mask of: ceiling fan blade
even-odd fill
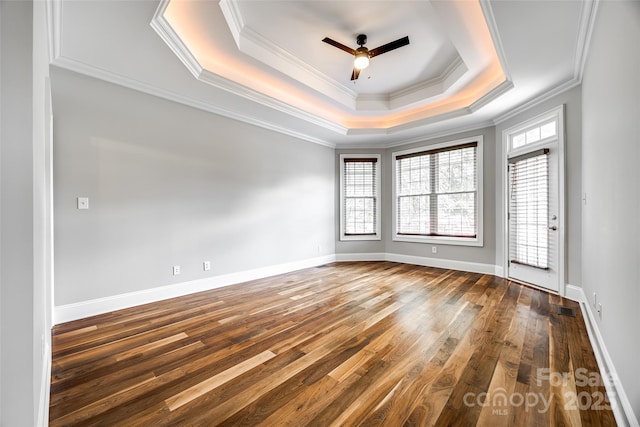
[[[353,49],[338,42],[327,37],[325,37],[322,41],[340,49],[352,55],[356,55],[356,51]]]
[[[353,72],[352,70],[351,80],[357,80],[359,76],[361,70],[357,68],[354,67]]]
[[[381,54],[391,51],[409,44],[409,36],[404,37],[394,41],[378,47],[369,51],[370,59]]]

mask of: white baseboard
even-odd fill
[[[342,262],[351,261],[389,261],[415,265],[457,270],[486,274],[490,274],[494,275],[497,267],[493,265],[454,260],[407,255],[388,253],[346,253],[344,254],[336,254],[336,261]]]
[[[621,426],[640,427],[638,420],[635,415],[633,409],[620,381],[611,357],[606,347],[598,326],[595,315],[590,304],[582,288],[571,285],[566,285],[566,297],[580,303],[581,310],[584,318],[589,338],[594,351],[599,368],[603,377],[606,389],[617,424]]]
[[[51,370],[51,361],[52,355],[50,345],[46,342],[45,345],[42,361],[42,371],[40,382],[40,386],[37,417],[36,424],[39,427],[45,427],[49,425],[49,414],[50,392]]]
[[[337,262],[342,262],[365,261],[387,261],[385,253],[337,253],[335,258]]]
[[[286,263],[234,273],[217,276],[186,282],[164,286],[118,295],[58,306],[54,307],[54,324],[58,324],[87,317],[158,301],[222,287],[286,273],[293,271],[329,263],[335,261],[335,254]]]
[[[386,253],[354,253],[350,254],[335,254],[234,273],[154,288],[54,307],[54,325],[96,315],[162,300],[263,278],[336,261],[390,261],[418,265],[488,274],[495,274],[497,267],[493,265],[452,260]]]
[[[580,287],[569,284],[565,284],[565,290],[564,297],[573,301],[580,302],[584,302],[584,293],[582,288]]]
[[[387,260],[396,262],[440,268],[457,270],[485,274],[494,274],[495,269],[494,265],[485,264],[454,260],[405,255],[397,254],[387,254]]]

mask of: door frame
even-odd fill
[[[509,230],[508,211],[509,207],[508,198],[509,187],[508,164],[509,137],[525,129],[553,118],[557,118],[558,128],[558,217],[557,244],[558,248],[557,287],[560,296],[566,296],[566,279],[565,275],[566,257],[566,233],[565,194],[566,187],[565,178],[565,111],[564,104],[554,108],[525,121],[521,122],[502,131],[502,153],[500,167],[502,171],[501,187],[502,207],[502,225],[503,257],[502,261],[503,277],[512,280],[509,276]],[[529,285],[553,293],[552,290],[526,283]]]

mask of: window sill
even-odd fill
[[[341,235],[340,237],[340,241],[377,241],[381,240],[381,236],[379,235]]]
[[[428,244],[449,245],[476,247],[483,247],[483,242],[481,237],[473,239],[452,237],[417,236],[393,235],[393,241]]]

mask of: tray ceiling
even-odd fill
[[[594,10],[592,1],[541,2],[537,1],[315,1],[223,0],[101,1],[49,0],[53,64],[321,144],[333,146],[393,146],[436,135],[495,124],[529,104],[579,83],[585,47]],[[368,34],[367,47],[373,48],[407,35],[411,44],[371,59],[371,63],[356,82],[350,80],[353,56],[321,41],[327,36],[355,49],[357,33]]]

